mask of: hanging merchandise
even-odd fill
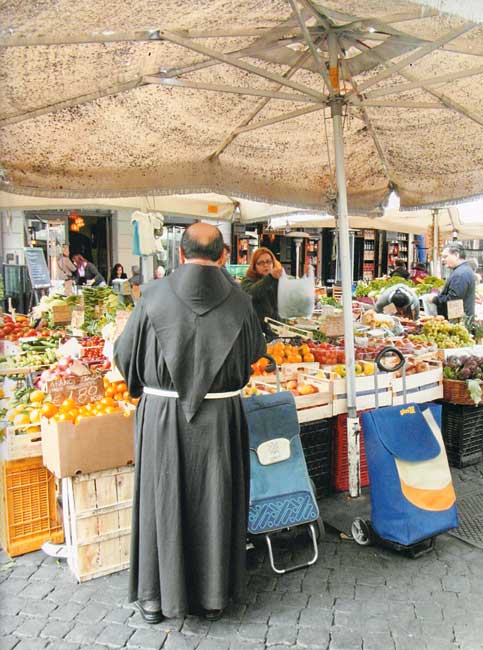
[[[164,218],[160,212],[147,212],[135,211],[130,219],[133,226],[133,254],[137,256],[144,256],[153,254],[164,255],[164,249],[162,241]]]

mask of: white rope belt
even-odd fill
[[[178,398],[179,394],[175,391],[154,388],[144,387],[142,391],[146,394],[164,397]],[[231,391],[224,392],[210,393],[205,394],[205,399],[223,399],[227,398],[234,397],[241,394],[242,389]]]

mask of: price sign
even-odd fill
[[[31,283],[33,289],[47,288],[50,287],[50,277],[43,249],[36,247],[28,248],[24,248],[24,252],[27,268]]]
[[[465,315],[464,310],[464,304],[462,298],[457,300],[448,301],[447,306],[447,310],[448,320],[457,319],[461,318]]]
[[[69,307],[66,303],[66,305],[59,306],[61,305],[52,307],[53,319],[54,324],[67,324],[71,322],[71,312]]]
[[[77,404],[82,405],[104,398],[104,383],[102,377],[97,375],[85,375],[83,376],[74,376],[58,379],[47,384],[47,389],[51,397],[53,403],[58,406],[67,398],[73,399]]]
[[[74,307],[71,318],[71,327],[74,329],[82,329],[84,322],[85,315],[83,307]]]

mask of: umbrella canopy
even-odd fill
[[[179,2],[142,0],[135,3],[47,0],[41,3],[5,2],[0,10],[0,63],[4,83],[0,99],[0,143],[3,190],[54,197],[130,196],[149,193],[220,192],[269,202],[331,210],[336,193],[329,101],[330,94],[327,29],[337,35],[343,105],[348,200],[351,211],[380,205],[391,187],[397,187],[402,206],[424,205],[483,194],[481,135],[483,95],[483,27],[462,17],[440,16],[436,10],[400,0],[389,5],[385,0],[334,0],[318,3],[307,0],[260,0],[241,3],[233,0],[193,1],[181,12]]]

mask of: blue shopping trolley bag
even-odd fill
[[[318,557],[315,526],[319,516],[319,511],[308,473],[300,437],[300,429],[293,394],[287,391],[267,395],[255,395],[242,400],[249,432],[250,460],[250,500],[248,522],[248,531],[251,536],[263,536],[267,544],[271,566],[276,573],[283,573],[314,564]],[[310,561],[282,569],[276,567],[271,542],[271,535],[286,529],[306,525],[312,540],[314,554]],[[280,391],[280,383],[277,369],[277,387]]]
[[[408,547],[450,529],[458,526],[456,499],[445,448],[441,433],[441,405],[407,403],[402,405],[378,409],[362,414],[363,434],[370,481],[371,509],[371,524],[377,536],[383,540]],[[405,392],[405,361],[400,351],[394,348],[385,348],[377,359],[379,369],[385,369],[381,364],[382,357],[389,352],[397,354],[402,362],[397,366],[403,368],[403,383]]]

